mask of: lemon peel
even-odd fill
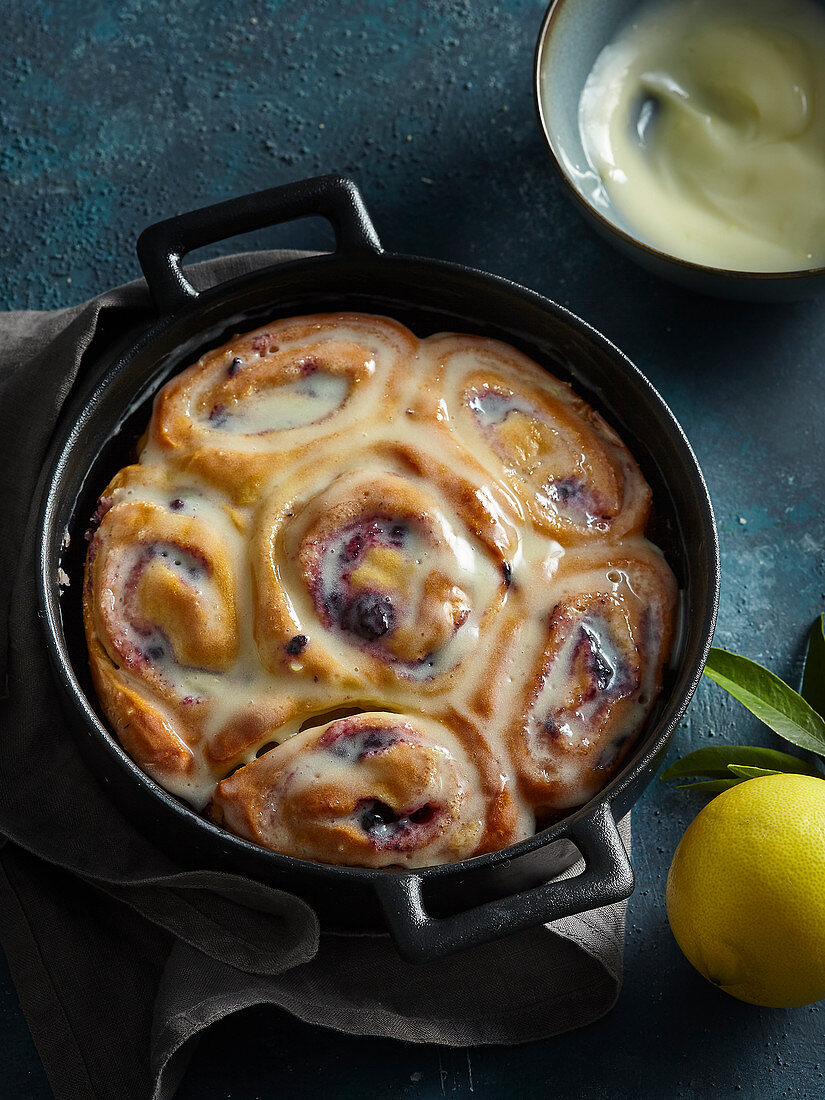
[[[800,774],[774,774],[751,779],[723,792],[706,805],[686,831],[674,855],[667,881],[667,913],[673,933],[684,955],[702,975],[735,998],[767,1007],[795,1007],[825,998],[825,780]]]

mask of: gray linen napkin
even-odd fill
[[[74,384],[94,369],[112,341],[150,325],[154,313],[144,284],[137,281],[67,311],[0,313],[0,487],[5,519],[0,529],[0,665],[7,690],[0,704],[0,934],[22,1006],[58,1100],[93,1096],[110,1100],[172,1097],[194,1048],[194,1041],[215,1019],[256,1004],[275,1005],[306,1021],[352,1033],[450,1045],[511,1044],[545,1037],[589,1023],[611,1009],[620,989],[625,905],[605,907],[420,967],[402,962],[387,936],[320,934],[315,913],[299,898],[234,874],[183,870],[130,825],[85,766],[61,713],[35,613],[35,517],[31,512],[35,485],[58,414]],[[297,254],[274,252],[241,255],[195,265],[190,271],[195,283],[216,283]],[[630,818],[619,828],[629,849]]]

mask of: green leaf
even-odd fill
[[[820,716],[825,717],[825,613],[822,613],[813,623],[810,631],[801,694],[808,703]]]
[[[781,774],[783,774],[775,770],[744,766],[742,765],[732,764],[728,766],[730,772],[744,780],[763,776]]]
[[[695,751],[676,761],[659,777],[663,780],[692,776],[715,778],[729,777],[728,765],[737,765],[763,769],[770,771],[792,772],[817,776],[820,774],[814,766],[795,756],[772,749],[752,746],[719,745],[706,747]]]
[[[723,780],[719,779],[685,784],[680,784],[676,789],[685,790],[692,790],[719,793],[736,785],[743,780],[733,779]]]
[[[758,718],[786,740],[798,746],[821,754],[825,753],[825,720],[796,692],[775,675],[755,662],[714,646],[703,673],[731,694]]]

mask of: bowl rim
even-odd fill
[[[555,168],[571,196],[585,213],[598,221],[603,228],[632,248],[643,252],[659,263],[672,264],[686,271],[700,276],[759,282],[800,280],[825,275],[825,266],[774,271],[732,269],[703,264],[689,260],[651,245],[606,217],[576,186],[565,169],[544,112],[541,91],[543,60],[548,41],[556,26],[557,16],[565,3],[582,2],[582,0],[550,0],[541,22],[533,57],[533,97],[535,110],[546,149]],[[638,0],[640,7],[646,0]]]
[[[720,595],[720,557],[718,535],[710,495],[697,458],[671,408],[642,371],[620,349],[594,327],[562,305],[503,276],[444,260],[383,251],[368,257],[377,277],[381,265],[422,266],[471,283],[477,282],[523,300],[558,318],[608,355],[614,367],[643,392],[647,393],[658,407],[673,446],[679,452],[699,496],[710,576],[706,597],[702,606],[701,643],[690,663],[685,652],[678,669],[687,676],[680,691],[674,685],[644,743],[638,745],[617,774],[586,803],[571,810],[558,821],[507,847],[449,863],[415,867],[364,867],[316,862],[267,849],[226,830],[162,787],[132,759],[97,714],[75,671],[60,606],[59,586],[50,567],[58,524],[59,503],[64,496],[67,461],[88,430],[87,421],[116,379],[129,368],[134,359],[146,353],[181,325],[213,306],[223,307],[236,294],[251,294],[275,274],[294,268],[346,265],[354,259],[337,253],[309,255],[263,267],[203,290],[189,304],[155,321],[105,364],[107,369],[95,377],[93,384],[70,399],[53,436],[36,496],[38,534],[37,573],[38,606],[53,674],[72,712],[108,755],[115,767],[131,773],[131,779],[149,795],[220,843],[246,851],[257,861],[331,882],[348,879],[365,882],[390,874],[429,880],[480,870],[525,856],[569,835],[572,826],[591,816],[600,803],[620,804],[623,817],[652,777],[645,778],[669,742],[697,688],[712,642]],[[375,298],[381,298],[380,280],[376,280]]]

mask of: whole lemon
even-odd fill
[[[750,779],[719,794],[702,810],[688,828],[675,852],[667,880],[667,911],[672,931],[684,954],[700,973],[725,991],[746,1002],[771,1007],[791,1007],[810,1003],[825,997],[825,780],[797,774],[778,774]]]

